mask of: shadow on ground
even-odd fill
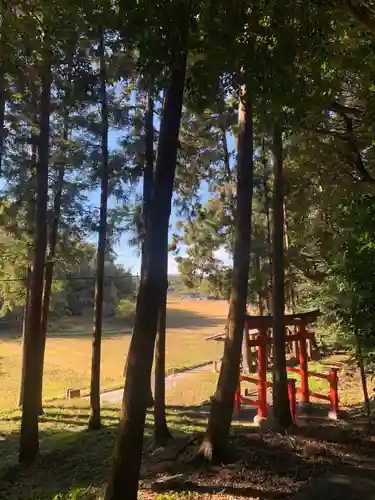
[[[330,422],[319,417],[310,416],[304,427],[298,427],[288,434],[279,434],[275,432],[258,432],[254,427],[242,426],[244,422],[234,421],[229,462],[225,465],[213,466],[197,458],[207,421],[209,405],[184,407],[180,406],[167,406],[167,417],[174,439],[166,448],[155,448],[152,437],[153,422],[151,413],[147,416],[143,463],[141,477],[141,486],[146,493],[178,492],[180,498],[185,500],[184,492],[195,492],[198,498],[219,498],[224,494],[233,498],[286,499],[308,481],[314,480],[330,471],[340,471],[345,466],[370,470],[375,462],[375,444],[371,433],[365,432],[361,425],[348,422]],[[17,464],[19,415],[9,416],[8,420],[10,431],[4,434],[0,443],[0,499],[50,500],[59,493],[66,493],[77,488],[101,491],[108,478],[118,419],[118,409],[103,408],[103,428],[96,432],[86,430],[89,413],[88,408],[62,407],[52,405],[45,408],[45,414],[41,418],[41,456],[37,463],[27,469]],[[250,420],[251,416],[244,413],[242,418]]]
[[[167,328],[172,329],[180,329],[184,331],[206,328],[212,328],[217,327],[223,329],[225,322],[224,318],[208,316],[190,311],[176,308],[171,308],[167,313]],[[48,337],[59,338],[80,338],[92,335],[92,323],[91,318],[74,318],[75,321],[68,323],[61,322],[61,328],[52,322],[48,331]],[[115,337],[119,335],[130,335],[132,332],[132,326],[128,321],[113,320],[109,320],[104,323],[103,332],[103,337],[108,338]],[[16,327],[13,325],[10,329],[3,328],[0,332],[0,341],[21,339],[21,327]]]

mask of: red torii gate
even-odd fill
[[[289,390],[289,394],[291,405],[292,415],[295,416],[295,397],[297,391],[300,395],[300,401],[304,404],[308,404],[311,396],[331,402],[331,414],[337,416],[338,406],[338,385],[337,370],[332,368],[330,374],[326,375],[308,371],[308,363],[307,340],[314,338],[314,334],[307,331],[306,326],[310,323],[314,323],[321,314],[319,310],[296,314],[286,314],[284,317],[286,327],[291,326],[295,327],[296,332],[285,336],[285,342],[298,342],[299,348],[299,368],[288,368],[287,371],[300,374],[301,378],[301,387],[295,388],[294,381],[290,381]],[[258,407],[258,416],[261,418],[266,418],[268,409],[267,400],[267,388],[271,386],[267,379],[267,347],[271,344],[272,340],[267,333],[272,327],[273,320],[272,316],[253,316],[247,315],[245,322],[245,334],[248,347],[254,346],[258,347],[258,375],[257,379],[248,376],[240,375],[239,384],[239,388],[236,393],[235,408],[239,411],[241,406],[241,402],[247,403]],[[330,383],[330,396],[314,393],[310,393],[308,380],[309,375],[325,379]],[[240,390],[240,384],[242,380],[257,384],[258,391],[258,397],[257,401],[242,397]],[[258,336],[254,339],[250,339],[249,330],[258,330]]]

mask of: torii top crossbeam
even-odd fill
[[[285,326],[301,325],[302,324],[306,326],[307,324],[315,322],[321,314],[320,309],[315,310],[302,313],[292,314],[285,314],[284,316]],[[247,330],[256,330],[272,328],[273,324],[273,316],[259,316],[247,315],[245,323]]]

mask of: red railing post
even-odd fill
[[[338,417],[339,404],[338,391],[338,368],[331,368],[329,375],[330,387],[330,408],[329,417],[333,419],[337,419]]]
[[[258,361],[258,417],[263,418],[267,418],[267,334],[264,330],[260,330],[259,334]]]
[[[300,364],[301,386],[301,391],[300,389],[301,397],[301,403],[305,404],[309,404],[309,394],[308,371],[308,358],[307,353],[306,334],[305,325],[302,324],[299,328],[300,337],[299,342],[299,358]]]
[[[294,379],[288,379],[288,392],[290,408],[293,423],[296,423],[296,380]]]
[[[236,413],[239,414],[241,410],[241,382],[240,377],[239,375],[238,383],[235,395],[235,405],[234,403]]]

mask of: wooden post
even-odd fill
[[[308,359],[307,355],[306,334],[305,325],[302,324],[299,328],[300,337],[299,344],[299,358],[300,362],[301,384],[301,403],[305,404],[309,404],[309,395],[308,372]]]
[[[338,391],[338,368],[331,368],[329,375],[330,379],[330,408],[329,417],[336,420],[338,417],[339,404]]]
[[[258,417],[263,418],[267,418],[267,351],[267,334],[265,330],[260,330],[259,340],[258,355]]]
[[[292,418],[294,425],[296,422],[296,380],[294,379],[288,379],[288,392],[290,408]]]

